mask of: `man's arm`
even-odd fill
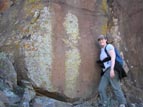
[[[115,57],[116,57],[114,49],[110,49],[112,50],[109,50],[109,54],[111,58],[111,64],[110,77],[113,78],[114,78],[115,74],[114,70],[115,62]]]

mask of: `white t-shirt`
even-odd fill
[[[109,50],[114,50],[114,46],[111,44],[107,44],[107,46],[103,47],[102,49],[101,47],[100,59],[101,61],[105,59],[107,57],[108,57],[105,51],[105,47],[106,47],[107,52],[111,51]],[[104,62],[104,67],[106,68],[103,68],[103,72],[104,71],[111,66],[111,61],[106,61],[108,62]]]

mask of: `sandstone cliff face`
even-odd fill
[[[49,92],[55,92],[72,99],[79,98],[86,98],[90,96],[97,91],[97,86],[98,86],[100,70],[96,63],[98,56],[99,51],[97,42],[96,37],[100,34],[107,34],[113,39],[116,46],[120,49],[128,64],[131,70],[130,70],[128,79],[130,81],[125,82],[124,90],[127,91],[129,86],[132,82],[138,87],[142,88],[142,67],[143,63],[141,62],[143,58],[142,56],[143,50],[141,43],[142,43],[142,17],[142,4],[143,4],[141,0],[134,1],[134,0],[121,1],[113,0],[108,0],[108,5],[106,0],[38,0],[0,0],[0,47],[0,51],[6,52],[10,57],[14,65],[17,72],[18,83],[19,82],[24,79],[29,80],[35,88],[39,88],[43,90],[47,90]],[[135,89],[131,90],[134,91]]]

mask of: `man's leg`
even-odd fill
[[[109,80],[106,75],[104,74],[101,78],[100,83],[98,89],[100,96],[100,98],[103,105],[104,103],[105,107],[107,104],[107,100],[108,100],[106,92],[107,87],[109,83]],[[107,72],[106,70],[105,74],[106,73]]]
[[[120,104],[126,104],[126,100],[121,88],[120,83],[119,77],[117,72],[115,70],[115,76],[112,80],[110,77],[110,82],[114,92],[116,96],[119,103]]]

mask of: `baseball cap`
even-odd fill
[[[106,39],[106,36],[102,35],[99,35],[97,39],[99,41],[101,39]]]

